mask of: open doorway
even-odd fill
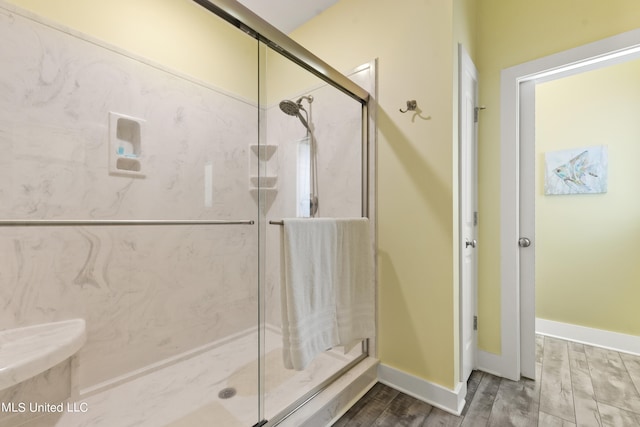
[[[536,154],[531,155],[531,147],[535,126],[535,82],[550,81],[578,73],[637,58],[640,50],[640,29],[507,69],[502,71],[501,93],[502,153],[501,168],[502,175],[501,204],[502,226],[501,235],[502,267],[501,272],[502,292],[501,311],[503,376],[518,380],[521,375],[531,377],[535,376],[535,297],[535,281],[530,277],[533,271],[531,263],[535,263],[533,255],[535,248],[535,225],[532,209],[526,207],[535,191],[535,168],[532,164]],[[532,245],[518,245],[520,238],[528,238]]]
[[[640,200],[636,186],[640,179],[640,169],[636,167],[636,160],[640,158],[640,122],[636,119],[640,113],[640,59],[635,59],[562,78],[536,84],[535,103],[535,156],[536,280],[536,332],[615,348],[615,343],[599,342],[599,335],[609,332],[639,336],[637,304],[640,292],[635,285],[640,280],[637,262],[640,252],[636,243],[640,237]],[[570,331],[575,326],[581,326],[582,337]]]

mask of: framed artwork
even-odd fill
[[[587,194],[596,193],[606,193],[608,182],[608,158],[607,145],[596,146],[549,152],[545,153],[545,195]]]

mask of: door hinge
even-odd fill
[[[478,213],[476,210],[473,214],[473,225],[476,226],[478,225]]]
[[[477,331],[478,327],[478,320],[477,316],[474,316],[473,319],[473,330]]]

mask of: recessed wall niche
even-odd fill
[[[142,170],[142,145],[144,132],[143,132],[145,120],[117,113],[109,112],[109,174],[112,175],[143,177],[145,176]]]

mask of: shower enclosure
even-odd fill
[[[334,348],[318,356],[304,372],[284,369],[281,349],[280,262],[282,219],[292,217],[373,217],[373,152],[369,92],[375,89],[374,63],[342,75],[232,0],[173,2],[172,18],[198,17],[186,27],[156,25],[152,39],[174,40],[189,31],[206,36],[207,59],[164,63],[67,27],[49,18],[0,0],[0,149],[0,365],[0,426],[228,426],[285,425],[290,414],[372,353],[374,336],[352,349]],[[54,350],[37,346],[45,341],[31,325],[46,325],[57,332],[50,334]],[[70,319],[79,319],[73,350],[65,336]],[[27,347],[30,364],[22,353],[12,361],[7,348]],[[161,49],[185,50],[184,45],[166,46]],[[5,372],[21,372],[19,381]]]

